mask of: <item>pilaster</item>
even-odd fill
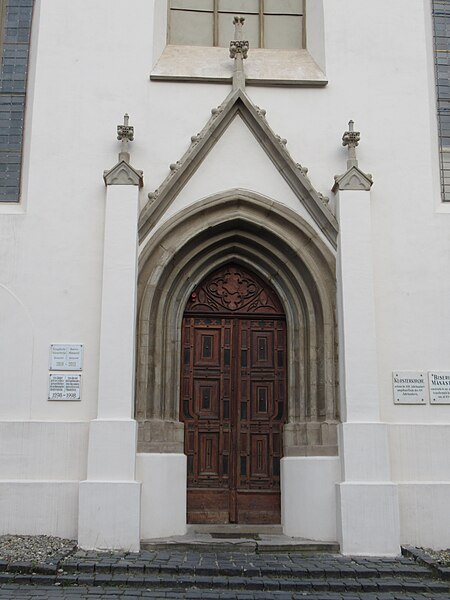
[[[341,483],[337,485],[337,509],[338,535],[343,554],[397,555],[400,551],[399,513],[397,487],[391,481],[389,448],[386,425],[380,421],[380,403],[378,383],[371,212],[371,195],[372,177],[359,169],[356,153],[360,138],[359,132],[354,132],[352,120],[343,138],[343,145],[348,146],[349,154],[346,173],[335,178],[334,188],[339,226],[337,269],[337,299],[340,365],[340,393],[342,422],[338,430],[339,452],[341,463]]]
[[[118,126],[118,137],[123,142],[117,165],[105,173],[106,195],[99,366],[98,410],[97,418],[90,423],[87,474],[87,481],[80,482],[79,503],[79,525],[78,540],[80,547],[88,549],[121,549],[137,551],[140,545],[140,485],[136,480],[137,424],[133,417],[134,409],[136,293],[137,287],[137,232],[139,201],[139,189],[142,184],[142,173],[129,165],[128,141],[133,140],[133,128],[128,125],[128,118],[126,114],[124,126]]]

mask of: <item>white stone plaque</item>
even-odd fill
[[[393,386],[394,404],[425,404],[427,400],[427,393],[425,375],[423,372],[405,371],[393,371]]]
[[[432,404],[450,404],[450,372],[441,372],[429,372],[428,375],[429,384],[430,402]]]
[[[78,371],[82,370],[83,352],[83,346],[80,344],[52,344],[50,347],[50,370]]]
[[[48,400],[59,401],[59,400],[66,401],[76,401],[81,399],[81,374],[58,374],[49,374],[49,383]]]

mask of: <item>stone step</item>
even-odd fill
[[[246,525],[238,524],[188,524],[186,527],[188,535],[205,534],[226,534],[235,535],[243,537],[247,535],[259,534],[274,535],[283,535],[283,529],[281,525],[271,525],[257,524],[253,525],[245,524]]]
[[[150,541],[145,541],[141,543],[142,550],[157,552],[167,550],[179,552],[203,552],[207,551],[222,552],[228,552],[233,551],[238,552],[279,553],[294,552],[306,554],[327,553],[339,553],[339,544],[335,543],[316,542],[304,543],[279,543],[269,540],[261,539],[257,540],[250,538],[242,538],[236,539],[230,538],[220,539],[216,538],[211,540],[198,540],[189,542],[177,541],[160,541],[156,540]]]
[[[437,561],[430,557],[423,549],[419,549],[411,546],[402,546],[401,550],[403,556],[409,557],[414,559],[417,563],[427,567],[435,574],[438,578],[446,580],[450,580],[450,566],[445,565],[441,564]]]
[[[281,575],[276,579],[268,577],[250,577],[183,575],[147,575],[143,576],[120,574],[59,574],[55,575],[33,574],[0,573],[0,584],[20,584],[73,586],[143,588],[147,590],[208,590],[212,592],[233,591],[247,591],[251,592],[278,591],[305,593],[316,592],[330,593],[377,594],[395,593],[400,594],[431,594],[434,599],[437,594],[450,594],[449,586],[442,581],[406,578],[350,578],[346,579],[308,578],[300,579]]]
[[[337,578],[353,579],[357,578],[406,577],[418,579],[432,577],[432,573],[429,568],[411,561],[392,564],[388,562],[350,563],[338,560],[331,563],[321,564],[311,558],[311,562],[301,561],[287,565],[285,563],[259,564],[257,560],[251,561],[247,554],[245,561],[236,560],[237,565],[227,561],[207,562],[200,565],[197,555],[187,555],[184,560],[136,561],[101,559],[97,561],[83,560],[71,558],[61,562],[59,568],[68,574],[75,573],[97,574],[162,575],[183,575],[253,577],[277,577],[282,576],[306,579],[311,578]],[[14,564],[7,570],[19,572],[48,572],[47,567],[29,565],[26,570]]]
[[[141,541],[141,550],[150,551],[205,552],[228,552],[232,551],[277,553],[294,552],[307,554],[314,553],[339,553],[339,546],[338,542],[325,542],[291,537],[283,535],[281,527],[277,525],[258,526],[240,525],[192,525],[188,527],[187,535]]]

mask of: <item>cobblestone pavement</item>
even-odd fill
[[[307,593],[275,592],[223,592],[219,593],[204,591],[178,591],[164,590],[154,591],[83,587],[57,590],[53,587],[45,586],[40,587],[22,586],[15,586],[12,590],[10,586],[3,586],[0,590],[0,598],[7,600],[42,600],[46,599],[53,600],[59,599],[70,600],[115,600],[158,599],[215,600],[363,600],[448,600],[449,595],[439,595],[431,594],[427,595],[410,593],[353,594],[326,593],[320,592]]]
[[[412,549],[404,556],[396,559],[352,558],[334,554],[279,553],[179,551],[170,549],[166,551],[143,551],[137,554],[98,553],[77,551],[38,563],[0,561],[0,600],[73,599],[98,600],[169,599],[206,600],[270,600],[450,600],[450,580],[446,572],[436,571],[432,563]]]

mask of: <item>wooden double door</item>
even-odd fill
[[[238,265],[230,264],[214,273],[194,291],[187,306],[183,320],[180,418],[185,424],[185,450],[188,468],[187,497],[188,523],[230,523],[265,524],[280,523],[280,460],[282,456],[282,433],[286,410],[286,325],[282,307],[274,291],[253,274]]]

